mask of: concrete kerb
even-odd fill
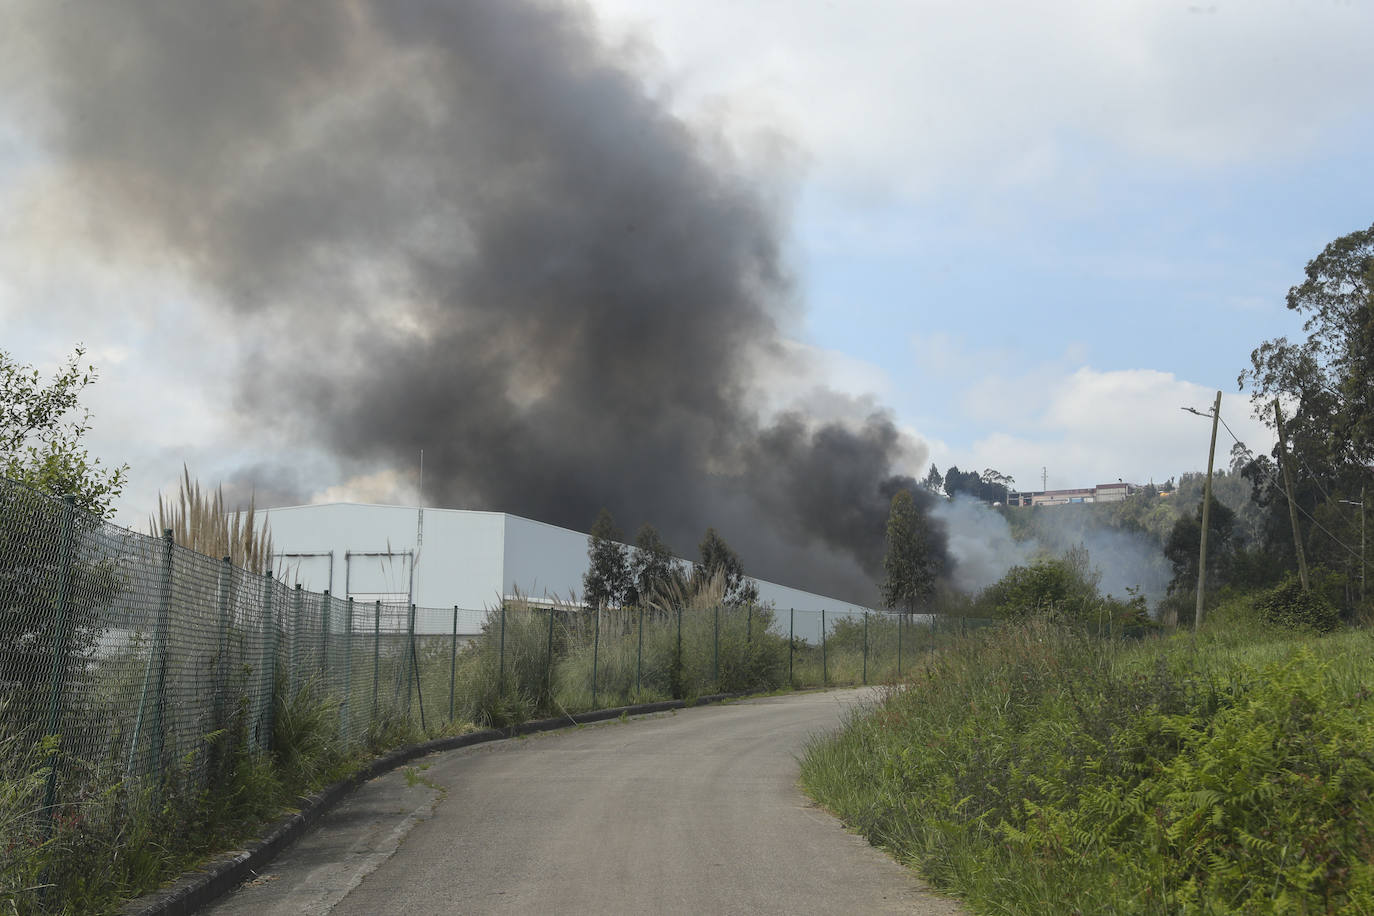
[[[420,757],[437,752],[629,716],[644,715],[760,695],[763,691],[715,694],[699,697],[692,701],[670,700],[597,710],[532,721],[502,729],[486,729],[406,746],[377,757],[357,772],[315,794],[301,799],[301,809],[276,821],[264,837],[243,850],[223,854],[159,890],[129,901],[120,911],[123,916],[183,916],[197,911],[238,886],[241,882],[271,862],[354,789],[368,781]]]

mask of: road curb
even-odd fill
[[[377,757],[354,774],[302,799],[300,810],[273,823],[262,838],[242,850],[219,855],[201,867],[178,878],[171,885],[129,901],[120,909],[121,916],[184,916],[202,908],[239,885],[245,879],[259,871],[301,837],[316,822],[358,786],[424,755],[505,739],[630,716],[644,715],[760,695],[763,691],[705,695],[692,701],[670,700],[603,709],[526,722],[503,729],[486,729],[405,746]]]

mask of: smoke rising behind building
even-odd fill
[[[801,410],[761,416],[758,367],[779,358],[801,314],[785,256],[784,190],[708,130],[684,123],[646,83],[637,50],[603,44],[585,8],[530,0],[376,0],[185,5],[174,0],[105,0],[78,4],[21,3],[12,25],[34,39],[4,77],[48,146],[76,232],[121,263],[182,271],[241,325],[243,355],[235,388],[239,408],[286,434],[320,443],[349,474],[410,466],[421,448],[427,457],[423,499],[433,505],[501,510],[583,530],[604,505],[628,531],[653,522],[676,551],[689,554],[707,524],[722,530],[752,573],[853,600],[873,601],[889,498],[926,456],[922,445],[901,434],[889,413],[854,400],[850,418],[820,422]],[[292,468],[257,468],[266,492],[294,478]]]

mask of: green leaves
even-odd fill
[[[936,539],[927,516],[917,510],[912,494],[907,490],[899,490],[892,498],[887,530],[887,550],[884,560],[885,578],[880,588],[884,606],[912,612],[933,594],[939,570],[939,553],[935,546]]]
[[[625,603],[632,586],[627,547],[621,541],[623,536],[608,510],[602,508],[589,533],[588,546],[589,567],[583,578],[583,603],[589,607],[598,608],[618,607]]]
[[[98,459],[92,459],[81,441],[90,428],[88,411],[76,413],[82,391],[98,378],[94,366],[80,366],[85,349],[79,346],[47,384],[35,368],[15,362],[7,352],[0,350],[0,475],[54,496],[74,495],[78,508],[106,518],[112,514],[111,502],[122,490],[128,470],[127,464],[114,468],[103,467]]]

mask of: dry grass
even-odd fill
[[[176,501],[165,501],[159,493],[156,519],[150,518],[150,534],[157,536],[170,529],[177,544],[208,556],[230,558],[232,564],[256,573],[266,573],[272,566],[272,543],[267,524],[257,525],[256,507],[251,499],[246,510],[226,511],[221,485],[211,492],[202,490],[198,481],[193,481],[187,468],[183,465],[183,476]]]

